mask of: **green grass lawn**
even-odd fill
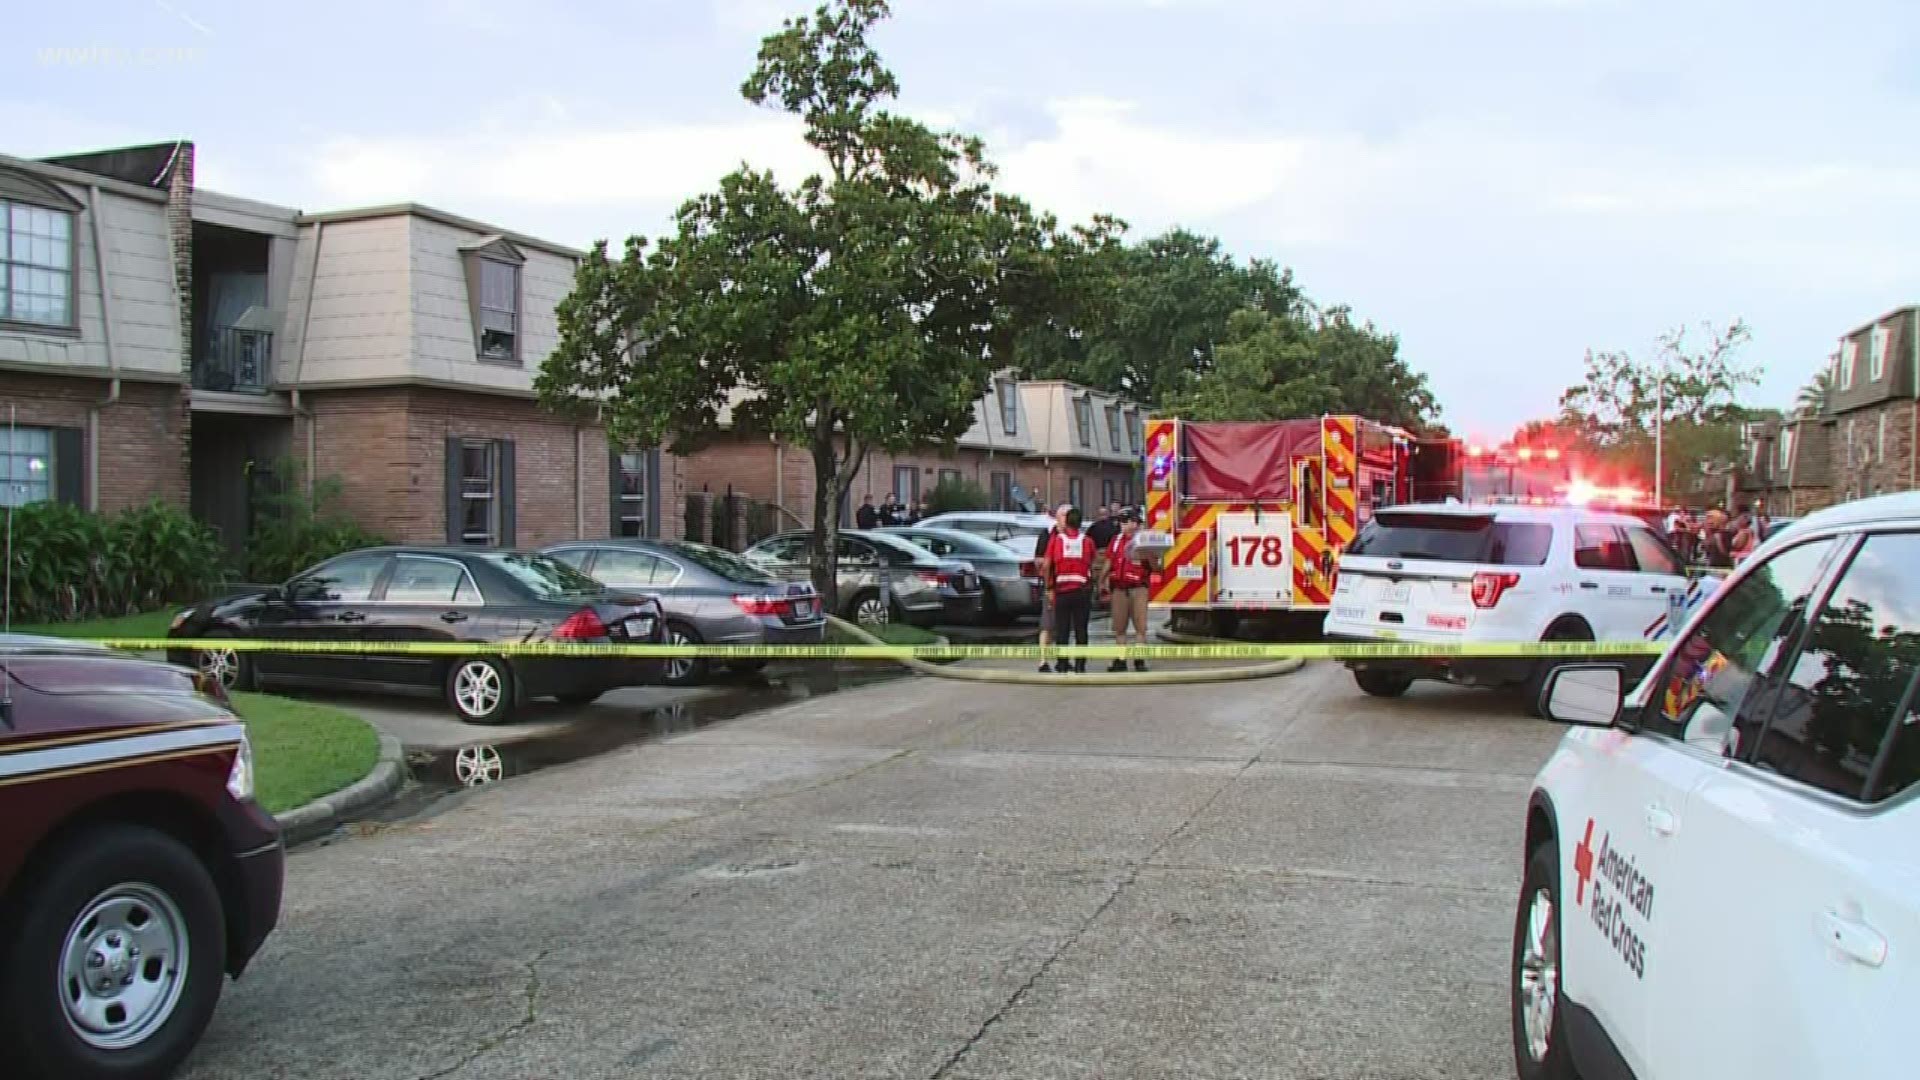
[[[257,801],[270,812],[279,813],[345,787],[366,775],[378,759],[378,738],[373,728],[356,716],[328,706],[266,694],[242,692],[233,694],[236,710],[246,720],[255,758]]]
[[[14,632],[70,638],[91,639],[115,638],[122,639],[157,639],[166,637],[171,621],[181,608],[166,608],[132,615],[47,624],[13,624]]]

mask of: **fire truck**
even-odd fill
[[[1458,496],[1462,456],[1458,440],[1421,440],[1401,429],[1348,414],[1314,418],[1252,422],[1195,422],[1155,417],[1145,425],[1146,529],[1166,534],[1171,542],[1149,585],[1150,602],[1190,625],[1209,612],[1222,616],[1206,620],[1217,630],[1245,611],[1325,612],[1330,605],[1331,580],[1338,555],[1379,507]]]

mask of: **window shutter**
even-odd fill
[[[461,439],[449,435],[445,440],[445,488],[444,495],[446,520],[445,539],[447,544],[456,545],[463,543],[461,532],[462,510],[461,487]]]
[[[621,453],[618,448],[610,448],[608,456],[609,530],[609,536],[617,537],[621,535],[622,523],[622,500]]]
[[[645,504],[646,521],[643,526],[643,534],[650,538],[659,538],[660,504],[661,451],[657,447],[646,453],[646,481]]]
[[[497,463],[498,473],[496,493],[500,526],[499,546],[510,548],[516,546],[516,517],[515,444],[511,439],[497,440]]]
[[[56,501],[84,507],[85,453],[82,428],[61,427],[53,430],[52,460],[51,465],[54,483],[54,497]]]

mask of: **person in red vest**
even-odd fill
[[[1053,594],[1053,640],[1058,645],[1087,645],[1091,611],[1092,573],[1095,553],[1093,541],[1081,529],[1082,516],[1077,508],[1069,510],[1048,544],[1043,576]],[[1055,673],[1084,672],[1087,666],[1084,658],[1071,663],[1063,657],[1055,663]]]
[[[1140,524],[1139,514],[1128,508],[1119,516],[1119,532],[1112,537],[1106,551],[1106,579],[1111,598],[1111,625],[1117,645],[1127,645],[1130,624],[1137,644],[1147,645],[1146,628],[1150,568],[1143,562],[1130,556],[1130,546]],[[1126,670],[1125,661],[1116,658],[1109,666],[1109,671],[1117,672]],[[1135,659],[1134,671],[1146,671],[1145,660]]]

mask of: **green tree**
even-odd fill
[[[1822,367],[1799,392],[1796,399],[1794,414],[1801,417],[1821,416],[1829,410],[1835,387],[1834,373],[1831,368]]]
[[[559,307],[561,341],[536,380],[540,397],[552,409],[599,407],[612,437],[626,443],[694,448],[717,433],[724,408],[738,430],[767,432],[809,448],[815,472],[812,578],[823,597],[835,603],[833,552],[842,497],[873,446],[905,450],[929,441],[950,443],[967,429],[993,370],[1008,361],[1022,327],[1051,316],[1063,300],[1061,263],[1073,262],[1079,245],[1097,249],[1112,226],[1102,222],[1062,237],[1053,222],[991,187],[993,172],[976,137],[938,132],[883,108],[899,85],[868,42],[868,33],[889,11],[886,0],[834,0],[765,38],[742,92],[749,101],[798,116],[827,169],[785,189],[769,174],[744,166],[678,210],[676,231],[651,245],[636,236],[616,261],[599,242],[578,271],[574,291]]]

